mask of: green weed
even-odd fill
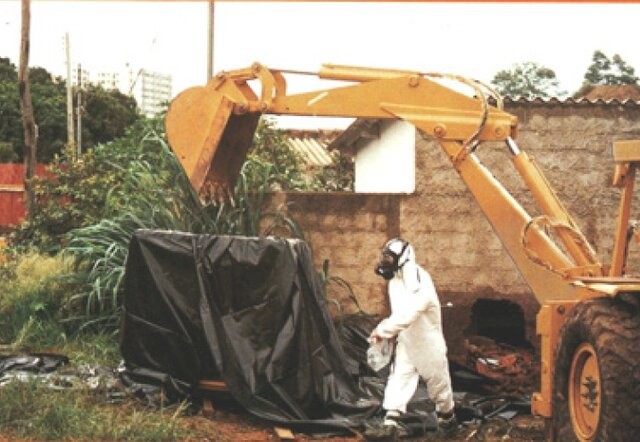
[[[64,312],[69,285],[66,276],[71,268],[71,260],[59,256],[53,257],[28,253],[21,255],[15,255],[12,260],[3,265],[3,277],[0,281],[0,343],[9,346],[13,349],[27,347],[48,347],[66,341],[67,331],[59,321],[60,317]]]

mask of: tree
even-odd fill
[[[503,95],[514,96],[521,96],[529,98],[536,97],[548,97],[552,95],[561,95],[564,93],[558,90],[559,85],[555,72],[551,69],[540,65],[534,62],[525,62],[514,64],[510,70],[502,70],[497,73],[491,82],[499,93]]]
[[[19,97],[17,83],[18,85],[17,69],[15,65],[7,58],[0,57],[0,142],[5,146],[3,150],[11,150],[3,155],[4,159],[8,159],[12,158],[16,161],[22,158],[22,143],[23,137],[21,119]]]
[[[575,98],[583,97],[590,93],[596,86],[605,85],[609,86],[632,85],[637,87],[639,79],[635,74],[635,69],[622,59],[620,55],[616,54],[610,59],[600,49],[593,52],[592,63],[588,67],[585,73],[583,83],[581,87],[574,95]]]
[[[66,83],[62,78],[53,76],[43,67],[31,67],[29,73],[35,118],[38,123],[38,162],[50,162],[56,154],[61,154],[67,141],[66,110]],[[125,128],[141,118],[136,109],[136,101],[116,90],[106,90],[100,86],[90,85],[83,92],[83,146],[84,150],[125,135]],[[0,57],[0,143],[3,143],[3,152],[7,149],[6,144],[11,145],[14,155],[3,154],[4,158],[12,157],[18,160],[22,158],[23,133],[20,122],[20,105],[16,67],[9,59]]]
[[[592,59],[592,63],[588,68],[584,76],[585,82],[594,85],[615,85],[638,84],[638,78],[635,74],[635,69],[622,59],[619,54],[614,54],[611,60],[600,50],[596,50],[593,55]]]
[[[22,118],[24,138],[24,149],[23,153],[25,188],[25,204],[28,213],[32,213],[35,207],[35,199],[30,180],[34,177],[35,172],[37,149],[37,139],[38,137],[33,108],[30,85],[28,63],[29,59],[30,33],[30,0],[22,0],[21,21],[21,33],[20,56],[18,76],[18,87],[20,99],[20,107],[22,114]]]
[[[83,90],[82,133],[82,140],[83,148],[90,147],[113,140],[124,135],[127,128],[140,118],[137,108],[137,104],[134,98],[126,95],[115,89],[106,90],[100,86],[90,85]]]

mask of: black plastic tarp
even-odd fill
[[[245,408],[256,416],[312,431],[316,428],[354,428],[380,410],[380,395],[384,382],[362,382],[360,362],[344,351],[325,304],[323,288],[315,271],[309,247],[304,241],[269,238],[253,238],[142,230],[135,234],[130,245],[125,274],[121,348],[125,369],[122,376],[130,382],[160,386],[170,401],[196,398],[198,381],[205,379],[222,379],[235,399]]]

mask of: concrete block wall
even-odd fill
[[[464,337],[472,332],[471,309],[478,299],[506,300],[518,304],[524,312],[526,338],[536,347],[535,318],[539,305],[513,264],[470,194],[436,143],[416,134],[416,192],[406,195],[393,194],[291,193],[274,196],[275,200],[291,202],[290,212],[301,225],[312,247],[318,270],[326,258],[330,263],[330,275],[337,276],[349,282],[364,310],[384,314],[388,307],[384,294],[384,283],[372,273],[380,248],[388,238],[400,236],[413,243],[419,261],[432,275],[443,305],[450,302],[453,306],[443,308],[444,327],[450,350],[454,356],[462,353]],[[609,262],[616,219],[619,191],[611,187],[613,165],[610,149],[614,140],[640,138],[640,105],[512,102],[505,109],[519,117],[518,145],[536,160],[603,262]],[[479,147],[478,156],[533,217],[539,213],[512,165],[505,145],[485,143]],[[640,247],[632,247],[630,267],[640,273]]]

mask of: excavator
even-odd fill
[[[380,69],[324,64],[318,73],[268,68],[256,62],[248,68],[219,73],[204,86],[192,87],[182,92],[171,102],[165,121],[169,142],[194,188],[203,199],[224,200],[229,197],[250,145],[259,120],[262,114],[401,120],[411,123],[424,135],[434,138],[473,196],[541,306],[536,318],[536,330],[540,338],[541,372],[540,389],[532,395],[532,413],[544,417],[547,440],[614,441],[640,440],[640,375],[635,365],[640,363],[640,279],[628,275],[626,267],[629,244],[634,235],[634,223],[630,218],[635,173],[640,164],[640,139],[613,143],[614,176],[612,184],[620,189],[620,202],[611,261],[607,264],[600,262],[595,251],[572,218],[533,159],[516,144],[518,122],[516,117],[504,111],[501,97],[486,84],[462,76],[405,70]],[[540,214],[531,216],[481,162],[476,152],[486,142],[504,146],[508,151],[514,166],[537,204]],[[337,87],[294,94],[287,94],[288,75],[311,75],[336,82]],[[467,90],[451,86],[452,82],[460,82]]]

